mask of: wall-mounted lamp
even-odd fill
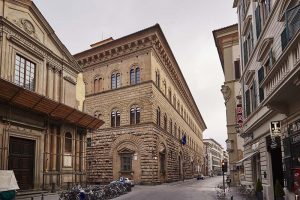
[[[263,175],[265,179],[267,178],[267,174],[265,170],[263,174]]]

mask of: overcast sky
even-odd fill
[[[80,52],[89,48],[89,45],[96,42],[109,37],[116,39],[135,32],[153,25],[159,23],[177,60],[179,65],[206,124],[208,128],[204,133],[204,138],[213,138],[225,147],[225,141],[227,137],[226,128],[226,118],[224,101],[221,93],[220,88],[224,81],[224,77],[212,33],[213,30],[218,29],[236,23],[237,18],[235,9],[232,8],[233,0],[104,0],[88,0],[84,1],[80,0],[33,0],[61,40],[72,54]]]

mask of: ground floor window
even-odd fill
[[[132,154],[130,153],[123,153],[119,156],[121,156],[121,170],[125,172],[133,171],[132,170]]]

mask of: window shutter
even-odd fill
[[[288,43],[288,37],[286,29],[286,27],[281,34],[281,42],[282,52],[284,50]]]
[[[270,49],[269,54],[269,65],[271,69],[273,66],[273,56],[272,49]]]
[[[252,99],[253,103],[252,101],[253,106],[253,110],[255,110],[257,106],[257,93],[256,82],[254,79],[253,84],[253,98]]]
[[[246,109],[246,117],[248,117],[249,116],[251,112],[250,105],[250,93],[248,89],[245,93],[245,97]]]
[[[248,61],[248,52],[247,45],[247,41],[245,41],[243,45],[244,51],[244,63],[245,67]]]
[[[257,39],[258,39],[261,32],[261,23],[260,10],[260,6],[258,5],[255,11],[256,28]]]
[[[235,73],[235,79],[240,79],[240,61],[238,60],[236,61],[234,61]]]
[[[258,71],[258,82],[260,85],[263,80],[264,78],[264,67],[261,67]]]

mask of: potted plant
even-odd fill
[[[262,183],[260,179],[258,179],[256,183],[256,189],[255,189],[257,200],[263,200],[263,188]]]
[[[285,193],[284,192],[283,188],[280,183],[279,180],[276,180],[275,187],[275,200],[284,200]]]

